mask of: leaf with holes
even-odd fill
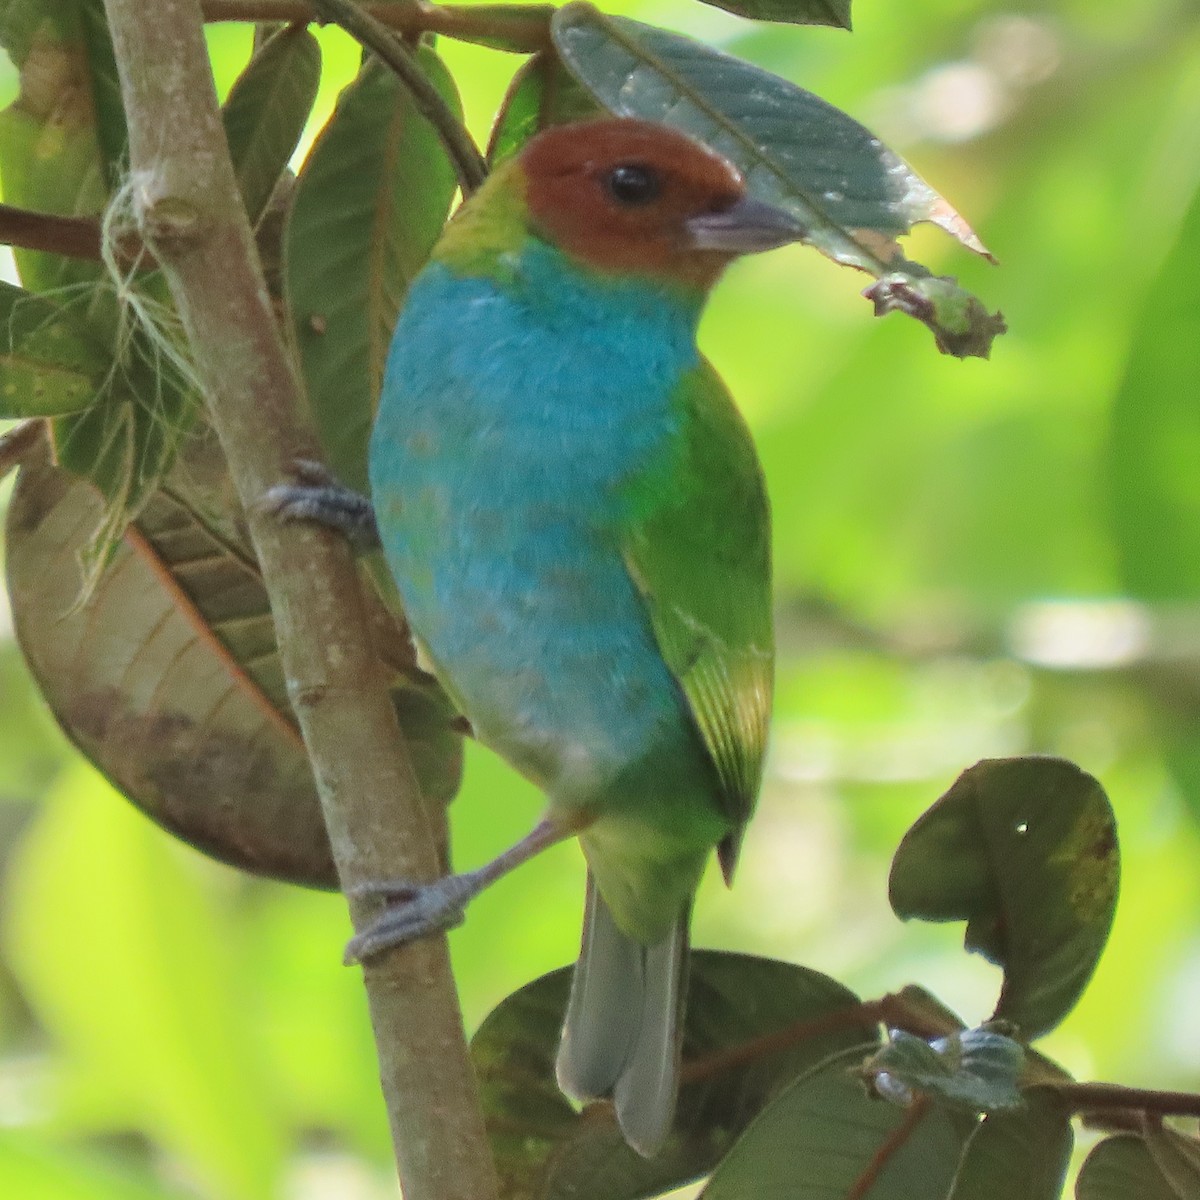
[[[457,185],[453,168],[432,125],[419,114],[411,96],[392,72],[372,59],[344,93],[301,170],[285,235],[286,294],[313,415],[334,472],[348,485],[365,492],[367,445],[393,327],[406,289],[425,262],[443,226]],[[435,54],[423,46],[418,60],[450,104],[459,104],[452,80]]]
[[[518,150],[531,136],[551,126],[594,117],[603,111],[592,97],[563,66],[557,55],[551,50],[532,56],[513,78],[498,111],[488,144],[487,159],[493,167]]]
[[[239,187],[252,227],[257,225],[299,141],[316,97],[321,73],[321,54],[319,44],[305,26],[290,26],[271,37],[254,56],[232,88],[221,114]]]
[[[914,1092],[924,1092],[945,1105],[971,1112],[990,1112],[1018,1107],[1023,1103],[1018,1084],[1026,1057],[1022,1046],[1011,1039],[987,1028],[967,1030],[929,1041],[901,1030],[893,1031],[890,1041],[865,1064],[862,1074],[871,1079],[880,1093],[909,1102]]]
[[[287,699],[269,606],[215,437],[195,436],[171,476],[126,531],[105,574],[82,601],[78,557],[102,504],[93,487],[40,460],[23,465],[7,516],[7,573],[16,633],[33,675],[66,734],[129,799],[165,828],[214,857],[256,872],[312,886],[337,886],[310,767]],[[380,608],[375,621],[377,645],[396,672],[395,698],[402,726],[412,739],[421,786],[439,813],[458,788],[462,743],[445,699],[416,672],[406,634]]]
[[[569,969],[547,975],[508,997],[486,1020],[471,1043],[488,1126],[505,1195],[561,1200],[586,1194],[590,1200],[633,1200],[679,1186],[713,1168],[749,1121],[780,1088],[832,1054],[852,1050],[858,1059],[877,1045],[878,1033],[873,1021],[861,1015],[857,999],[836,981],[802,967],[741,955],[696,950],[692,955],[684,1041],[683,1080],[674,1128],[660,1155],[644,1160],[623,1142],[609,1105],[595,1104],[578,1113],[557,1088],[554,1066],[570,983]]]
[[[923,1100],[905,1108],[871,1096],[846,1061],[835,1060],[796,1081],[762,1112],[720,1164],[701,1195],[703,1200],[760,1200],[765,1196],[785,1196],[790,1200],[826,1200],[851,1196],[882,1200],[945,1200],[973,1121]]]
[[[0,419],[61,415],[86,408],[96,397],[112,368],[111,356],[94,344],[85,328],[58,305],[8,283],[0,282]]]
[[[1097,780],[1064,759],[1032,757],[983,761],[962,774],[952,787],[907,833],[894,857],[889,885],[892,907],[902,919],[967,920],[966,946],[1004,968],[1004,984],[994,1017],[1012,1022],[1026,1038],[1035,1038],[1053,1028],[1074,1005],[1094,970],[1111,928],[1118,892],[1119,860],[1114,814]]]
[[[605,107],[616,114],[663,122],[697,138],[738,166],[752,195],[793,213],[808,230],[807,241],[837,261],[888,280],[895,302],[876,309],[910,311],[932,327],[944,352],[986,357],[1003,323],[946,278],[931,285],[929,271],[903,259],[895,239],[920,221],[933,222],[980,255],[991,256],[961,216],[899,157],[855,121],[821,99],[768,72],[687,38],[626,19],[606,16],[580,0],[560,8],[552,23],[553,38],[566,66]]]

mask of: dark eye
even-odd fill
[[[649,204],[657,198],[661,190],[661,180],[657,172],[646,166],[638,164],[628,164],[614,167],[604,180],[608,191],[618,203],[628,206],[639,206]]]

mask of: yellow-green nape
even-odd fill
[[[526,197],[526,178],[520,166],[519,156],[513,156],[497,166],[477,192],[459,208],[445,229],[432,255],[433,259],[461,272],[484,272],[491,275],[506,275],[505,261],[529,236],[529,218]]]

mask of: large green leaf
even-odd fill
[[[960,215],[901,159],[858,123],[826,102],[777,76],[693,40],[623,18],[605,16],[582,0],[573,0],[554,16],[551,32],[565,64],[605,107],[616,114],[666,122],[697,138],[737,165],[753,195],[791,211],[808,229],[807,241],[839,262],[868,271],[881,281],[869,292],[879,313],[901,308],[928,324],[946,353],[985,356],[1004,323],[949,280],[931,277],[925,269],[904,260],[894,239],[922,220],[936,224],[984,256],[986,249]]]
[[[1136,324],[1122,381],[1113,403],[1108,442],[1111,514],[1124,586],[1133,597],[1155,601],[1194,601],[1200,589],[1200,473],[1193,468],[1200,459],[1200,407],[1195,402],[1195,382],[1200,376],[1200,340],[1195,337],[1195,315],[1200,307],[1200,281],[1192,267],[1200,253],[1200,190],[1196,192],[1176,239],[1149,291]]]
[[[78,411],[93,401],[112,369],[111,357],[94,343],[88,330],[58,305],[8,283],[0,282],[0,419],[58,415]]]
[[[557,55],[551,49],[531,57],[514,76],[498,111],[490,136],[487,153],[488,162],[493,166],[517,151],[534,134],[550,126],[596,116],[602,111],[593,98],[563,66]]]
[[[859,1046],[868,1053],[879,1037],[874,1024],[856,1014],[857,998],[832,979],[801,967],[742,955],[697,951],[692,954],[685,1030],[683,1079],[675,1125],[664,1149],[655,1159],[642,1159],[623,1142],[609,1104],[594,1104],[578,1114],[558,1089],[553,1069],[570,983],[569,970],[547,975],[510,996],[485,1021],[471,1043],[490,1133],[505,1196],[561,1200],[586,1195],[589,1200],[632,1200],[679,1186],[711,1169],[754,1115],[783,1086],[831,1054]],[[790,1029],[795,1036],[767,1040]]]
[[[907,1109],[870,1096],[847,1062],[833,1062],[798,1080],[762,1112],[720,1164],[702,1194],[703,1200],[829,1200],[868,1195],[871,1200],[944,1200],[953,1178],[971,1122],[925,1101]]]
[[[704,0],[704,2],[741,16],[759,20],[804,25],[818,25],[838,27],[847,30],[851,28],[851,0]]]
[[[896,853],[889,882],[891,903],[899,917],[940,921],[967,920],[966,945],[1004,968],[1004,984],[995,1016],[1015,1023],[1025,1037],[1035,1038],[1056,1025],[1075,1003],[1090,978],[1107,939],[1117,900],[1119,861],[1114,814],[1098,781],[1072,764],[1059,759],[1034,757],[983,761],[962,774],[948,792],[910,829]]]
[[[279,1194],[288,1138],[278,1103],[247,1022],[234,927],[194,863],[142,818],[117,801],[106,783],[80,762],[51,791],[13,861],[4,908],[4,953],[46,1035],[67,1050],[63,1061],[79,1096],[102,1083],[103,1104],[93,1109],[92,1120],[112,1133],[142,1130],[184,1165],[199,1194],[234,1200],[257,1200]]]
[[[1024,1109],[988,1115],[971,1136],[947,1200],[1060,1200],[1074,1142],[1070,1116],[1049,1092],[1034,1090],[1026,1094]]]
[[[1157,1167],[1145,1143],[1139,1138],[1132,1136],[1118,1136],[1101,1141],[1087,1157],[1077,1179],[1075,1193],[1077,1200],[1182,1200]]]
[[[290,26],[271,37],[255,55],[231,89],[222,114],[238,184],[252,225],[256,226],[265,211],[274,190],[298,144],[316,97],[321,73],[321,47],[305,26]]]
[[[140,808],[170,831],[217,858],[254,871],[313,886],[336,887],[336,878],[306,755],[287,699],[269,605],[215,438],[195,436],[165,486],[152,497],[116,549],[109,568],[82,601],[78,557],[101,506],[94,488],[41,461],[24,465],[9,511],[7,569],[15,629],[33,674],[66,734]],[[376,643],[396,671],[395,701],[431,811],[438,814],[457,791],[461,767],[461,739],[441,692],[415,672],[407,634],[379,608]]]
[[[1181,1200],[1200,1200],[1200,1141],[1196,1137],[1183,1134],[1147,1119],[1141,1133],[1151,1156],[1163,1176]]]
[[[335,112],[317,140],[299,176],[285,239],[285,288],[313,416],[333,468],[345,484],[366,490],[366,449],[393,327],[407,286],[425,262],[443,226],[456,188],[456,176],[439,138],[394,74],[373,59],[340,97]],[[423,46],[419,62],[450,103],[458,106],[453,82],[434,52]]]

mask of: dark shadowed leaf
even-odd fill
[[[492,129],[487,151],[488,162],[493,166],[518,150],[534,134],[551,126],[596,116],[603,111],[592,97],[563,66],[557,55],[551,49],[529,59],[513,78],[502,102]]]
[[[960,215],[901,159],[858,123],[823,100],[770,73],[693,40],[624,18],[608,17],[580,0],[559,9],[551,25],[555,43],[566,65],[606,108],[617,114],[661,121],[696,137],[738,166],[752,194],[792,212],[809,230],[807,241],[834,259],[887,279],[897,296],[904,285],[923,305],[894,304],[882,310],[918,308],[947,352],[985,356],[1000,326],[985,310],[948,280],[939,280],[930,297],[929,272],[902,258],[895,239],[923,220],[937,224],[980,255],[987,251]],[[944,332],[936,322],[943,316],[954,324]],[[963,320],[974,322],[979,328],[963,329]]]
[[[944,1200],[955,1173],[964,1143],[974,1124],[970,1120],[922,1100],[907,1108],[870,1096],[848,1063],[830,1063],[797,1081],[763,1111],[721,1163],[702,1194],[703,1200],[837,1200],[854,1196],[869,1196],[871,1200]]]
[[[0,282],[0,419],[57,415],[78,411],[92,402],[112,367],[111,357],[92,341],[87,329],[54,303],[7,283]]]
[[[870,1059],[863,1071],[883,1094],[910,1100],[914,1092],[926,1093],[947,1106],[973,1112],[988,1112],[1019,1107],[1023,1101],[1018,1085],[1025,1060],[1024,1048],[1011,1038],[981,1027],[929,1041],[898,1029],[892,1033],[891,1040]]]
[[[856,1014],[857,998],[834,980],[801,967],[742,955],[697,951],[692,954],[684,1050],[684,1075],[675,1127],[662,1153],[651,1161],[638,1156],[621,1139],[609,1104],[593,1104],[578,1114],[558,1089],[553,1069],[571,976],[567,969],[543,977],[506,999],[486,1020],[472,1041],[472,1055],[479,1075],[489,1129],[506,1197],[557,1200],[586,1195],[589,1200],[633,1200],[681,1185],[711,1169],[767,1100],[800,1074],[833,1054],[860,1046],[865,1055],[877,1044],[877,1028]],[[776,1042],[761,1040],[791,1028],[794,1036]]]
[[[1094,1148],[1085,1161],[1077,1179],[1075,1193],[1077,1200],[1180,1200],[1179,1196],[1163,1176],[1142,1139],[1132,1136],[1119,1136],[1106,1139]]]
[[[890,878],[891,903],[898,916],[936,921],[967,920],[966,946],[1004,968],[1004,985],[995,1015],[1016,1025],[1024,1037],[1035,1038],[1056,1025],[1075,1003],[1092,974],[1109,934],[1117,899],[1119,862],[1114,815],[1099,782],[1072,764],[1060,759],[1032,757],[983,761],[962,774],[952,787],[908,832],[895,855]]]
[[[851,0],[704,0],[704,2],[741,16],[759,20],[793,24],[829,26],[851,30]]]
[[[317,94],[321,70],[320,46],[305,26],[292,26],[279,31],[258,51],[235,83],[223,109],[223,121],[239,186],[252,226],[257,224],[299,141]]]
[[[456,177],[436,132],[417,111],[410,95],[391,71],[372,60],[344,92],[300,173],[285,237],[286,293],[313,415],[335,473],[348,485],[366,491],[366,449],[393,327],[406,289],[426,260],[444,224],[456,186]],[[452,80],[432,50],[421,48],[420,63],[453,107],[459,105]]]
[[[140,808],[169,830],[207,853],[240,867],[307,885],[337,885],[309,767],[288,703],[267,599],[214,438],[194,436],[163,489],[154,495],[120,542],[107,569],[82,604],[79,555],[99,514],[100,498],[91,486],[43,462],[24,465],[9,509],[7,571],[16,633],[34,676],[68,737]],[[397,703],[427,795],[440,806],[458,789],[461,743],[444,702],[412,672],[408,640],[393,626],[390,653],[410,677],[397,685]]]
[[[1195,1137],[1185,1135],[1147,1120],[1142,1133],[1147,1149],[1162,1175],[1181,1200],[1200,1200],[1200,1141]]]
[[[1059,1200],[1073,1148],[1074,1140],[1070,1117],[1048,1092],[1034,1090],[1025,1094],[1025,1106],[1021,1110],[988,1115],[971,1136],[947,1200]]]

